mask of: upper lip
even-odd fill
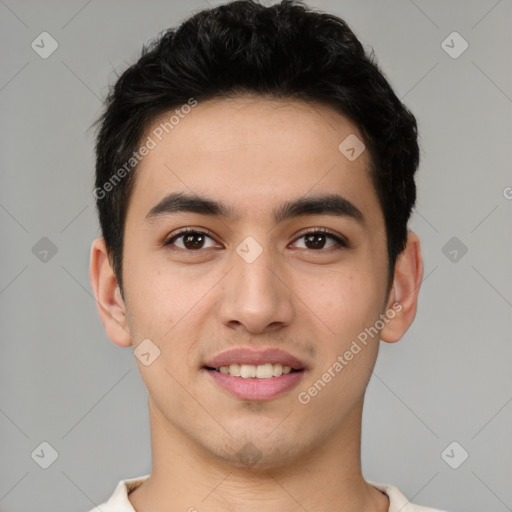
[[[232,364],[262,365],[267,363],[276,364],[281,364],[284,366],[289,366],[293,369],[300,370],[305,368],[304,363],[296,357],[280,349],[271,348],[260,350],[253,350],[246,348],[234,348],[225,351],[215,356],[205,364],[206,367],[215,368],[219,368],[222,366],[228,366]]]

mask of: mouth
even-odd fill
[[[216,389],[242,400],[247,401],[266,401],[274,399],[286,393],[298,385],[308,370],[306,366],[302,361],[288,353],[279,349],[271,348],[256,351],[245,348],[234,348],[216,356],[205,364],[201,369],[208,377],[210,383],[214,385]]]
[[[268,364],[258,365],[231,364],[233,365],[216,368],[206,366],[202,369],[208,377],[210,382],[218,389],[226,393],[230,396],[245,401],[268,401],[279,397],[297,386],[306,373],[306,369],[293,369],[288,366],[281,369],[279,365]]]
[[[294,370],[298,371],[306,369],[305,363],[298,358],[287,352],[277,348],[262,348],[257,350],[246,347],[237,347],[225,351],[204,362],[204,368],[212,370],[216,370],[221,373],[244,378],[263,378],[278,377],[284,374],[289,374]]]
[[[278,363],[268,363],[257,365],[250,364],[234,363],[235,364],[225,365],[218,367],[214,367],[204,366],[203,368],[207,370],[216,372],[233,377],[245,379],[266,379],[279,378],[281,376],[304,371],[304,368],[296,368]]]

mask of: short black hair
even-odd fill
[[[143,47],[139,60],[125,70],[110,89],[105,102],[105,110],[95,124],[101,123],[96,143],[96,176],[94,193],[102,233],[123,299],[122,263],[125,220],[129,198],[135,182],[137,161],[134,157],[150,125],[159,117],[175,108],[210,99],[235,97],[247,93],[274,99],[295,99],[329,106],[352,120],[360,131],[371,160],[370,174],[385,218],[390,291],[397,256],[404,250],[407,239],[407,224],[416,199],[414,175],[420,162],[416,119],[397,97],[376,63],[373,50],[368,54],[345,21],[334,15],[313,10],[299,0],[285,0],[268,7],[252,0],[238,0],[197,12],[176,28],[165,30]]]

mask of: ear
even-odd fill
[[[94,240],[91,247],[89,277],[94,293],[100,317],[104,326],[106,332],[111,341],[117,345],[124,347],[132,346],[132,342],[128,327],[125,304],[121,296],[117,280],[109,259],[104,238],[101,237]]]
[[[417,308],[418,296],[423,276],[423,261],[421,253],[419,236],[409,230],[406,247],[402,253],[398,256],[394,274],[393,283],[389,296],[386,311],[396,313],[393,317],[388,313],[388,318],[390,318],[381,331],[381,340],[389,343],[393,343],[400,340],[412,323],[415,317]]]

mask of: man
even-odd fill
[[[361,473],[360,446],[364,394],[376,361],[380,339],[391,344],[402,337],[415,317],[423,266],[418,237],[406,227],[415,199],[414,174],[420,162],[415,118],[399,101],[377,67],[343,20],[286,0],[269,8],[252,1],[238,1],[197,13],[175,30],[169,30],[145,49],[139,61],[124,72],[109,95],[98,138],[95,194],[103,236],[92,243],[90,277],[102,321],[110,339],[120,347],[132,346],[147,390],[152,443],[152,474],[121,480],[110,499],[95,510],[106,512],[192,511],[427,512],[433,509],[411,504],[395,486],[366,481]]]

